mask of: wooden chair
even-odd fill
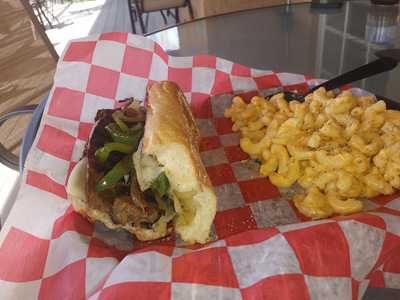
[[[138,17],[141,29],[143,34],[147,33],[147,28],[143,20],[143,14],[153,12],[160,11],[161,14],[165,23],[167,22],[166,16],[164,15],[164,9],[168,15],[174,15],[176,23],[180,23],[179,8],[184,7],[188,8],[191,19],[193,19],[193,11],[192,6],[190,0],[134,0],[134,4]],[[172,9],[174,9],[174,13],[171,12]]]
[[[29,121],[29,113],[33,111],[36,104],[40,103],[51,87],[54,73],[58,58],[57,54],[36,17],[28,1],[24,0],[6,0],[0,2],[0,17],[2,24],[2,38],[0,42],[0,71],[5,76],[0,76],[0,163],[17,170],[19,166],[18,156],[20,145]]]

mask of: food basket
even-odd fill
[[[366,201],[366,212],[311,222],[299,214],[290,200],[294,189],[277,189],[266,179],[259,176],[257,168],[240,149],[238,135],[232,131],[232,122],[223,115],[224,109],[230,105],[233,94],[241,94],[245,99],[257,94],[271,94],[282,89],[305,90],[316,81],[302,75],[252,69],[214,56],[175,57],[167,55],[159,45],[145,37],[117,32],[71,41],[59,61],[49,99],[35,140],[27,159],[17,200],[0,234],[0,294],[2,299],[227,299],[361,299],[368,286],[400,288],[400,203],[399,194],[377,197]],[[202,136],[200,147],[202,157],[218,198],[218,210],[212,229],[212,241],[205,245],[187,246],[173,237],[149,243],[140,243],[124,232],[110,232],[99,224],[93,225],[73,211],[65,189],[70,172],[80,158],[94,121],[94,116],[99,108],[115,108],[120,100],[131,96],[144,101],[147,85],[153,82],[168,79],[178,83],[190,103]]]

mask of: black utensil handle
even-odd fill
[[[312,92],[321,87],[325,87],[327,91],[335,89],[347,84],[366,78],[383,72],[391,70],[397,66],[397,61],[391,58],[387,57],[382,57],[372,62],[355,69],[325,82],[311,89],[310,92]]]

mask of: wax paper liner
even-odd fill
[[[303,90],[314,81],[302,75],[256,70],[213,56],[176,57],[168,56],[159,45],[146,38],[125,33],[108,33],[73,41],[67,47],[58,64],[53,86],[37,136],[26,162],[22,186],[15,205],[0,235],[0,299],[285,299],[361,299],[368,285],[400,288],[400,201],[398,194],[372,199],[366,202],[369,212],[321,221],[307,222],[294,208],[289,200],[293,190],[279,190],[258,175],[254,165],[240,163],[246,156],[238,147],[238,136],[231,131],[231,122],[223,116],[224,108],[230,104],[231,96],[222,94],[244,93],[245,98],[258,93],[270,93],[281,88]],[[123,233],[115,234],[89,223],[73,211],[66,195],[65,186],[69,173],[80,157],[98,109],[116,107],[116,100],[132,96],[144,100],[147,83],[166,79],[178,82],[190,103],[202,134],[201,154],[218,197],[218,210],[212,230],[214,241],[202,247],[186,247],[172,237],[155,243],[139,243]]]

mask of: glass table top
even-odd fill
[[[254,68],[303,74],[315,77],[328,79],[336,75],[350,70],[376,59],[374,53],[379,50],[391,48],[400,48],[399,5],[375,5],[366,0],[353,0],[344,2],[340,8],[316,8],[309,4],[286,5],[245,11],[202,19],[172,27],[147,35],[159,44],[172,56],[190,56],[198,54],[208,54],[217,56]],[[354,84],[374,93],[400,102],[400,66],[392,71],[363,80]]]

